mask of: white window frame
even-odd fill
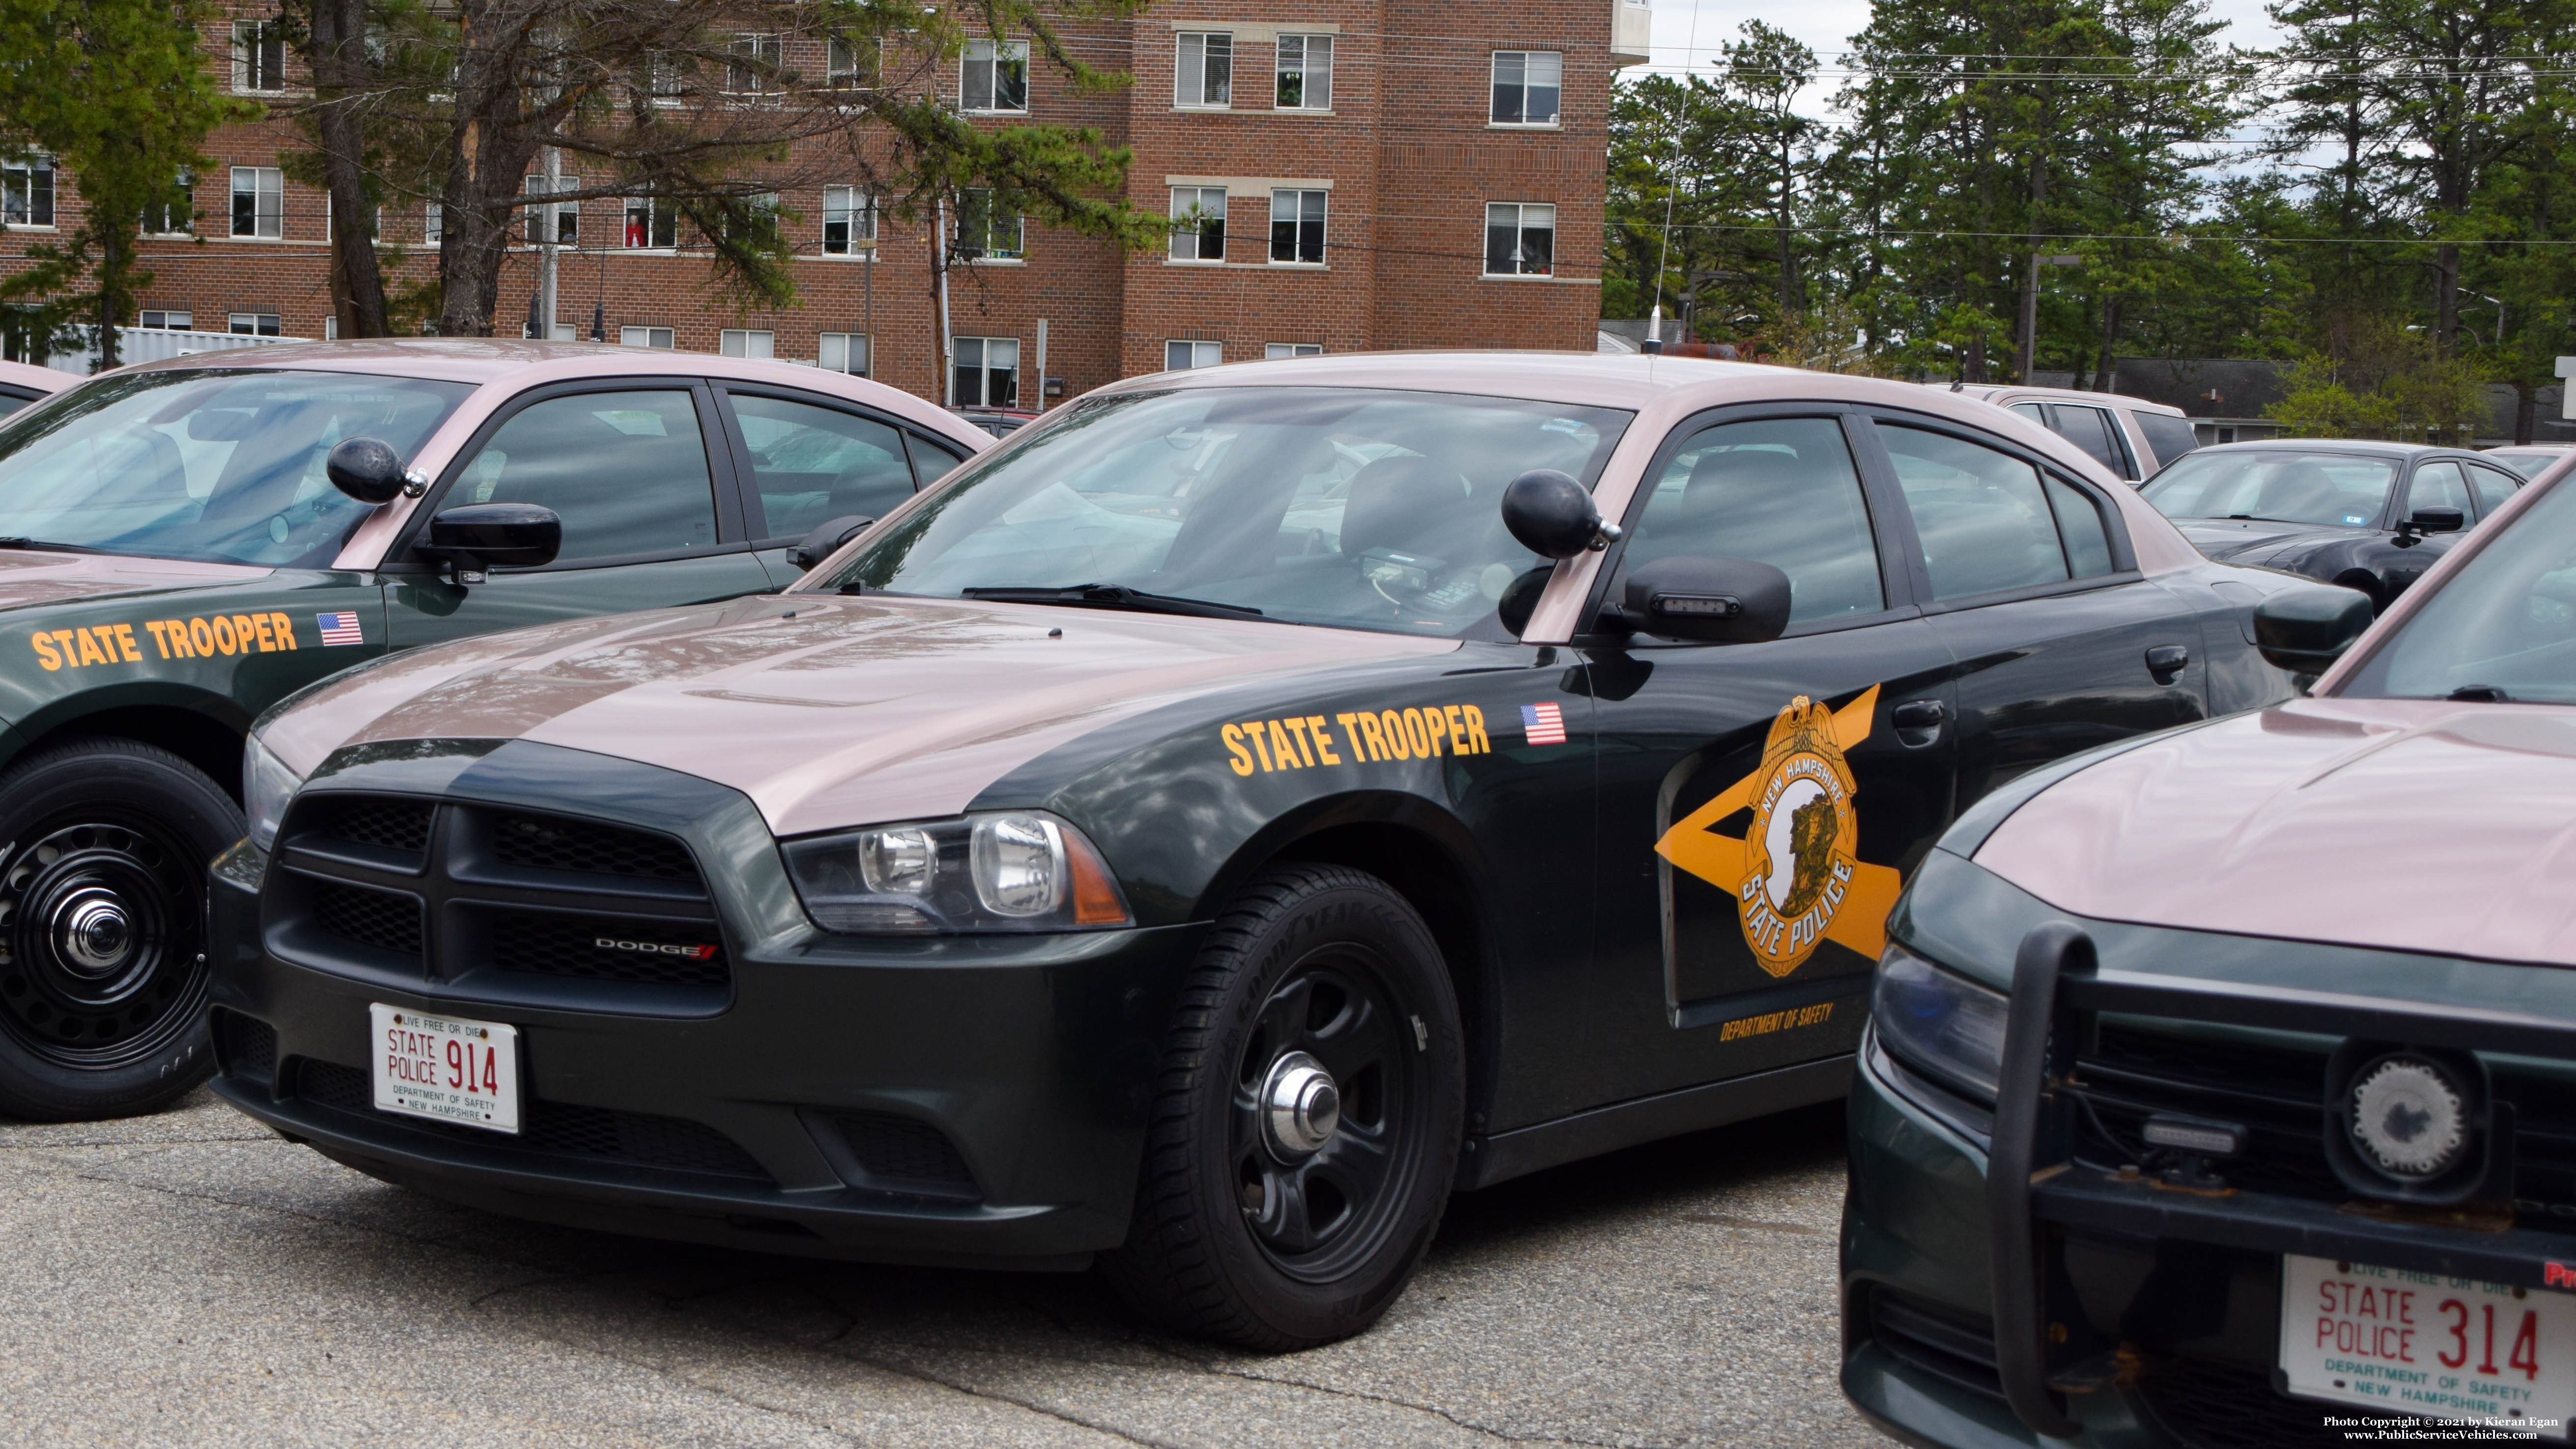
[[[979,372],[977,400],[969,400],[961,395],[954,397],[953,406],[1018,410],[1021,346],[1017,337],[953,337],[950,342],[953,350],[949,386],[954,392],[956,371],[972,364]],[[992,378],[996,368],[994,352],[997,347],[1007,347],[1009,359],[1007,369],[1013,376],[1013,397],[1006,401],[992,400]],[[971,364],[966,360],[971,351],[977,361]]]
[[[155,309],[140,309],[137,326],[151,330],[193,331],[194,327],[192,311],[183,309]]]
[[[723,356],[758,360],[775,358],[775,332],[769,329],[725,329],[720,332],[719,354]]]
[[[760,95],[771,92],[773,77],[758,67],[775,72],[782,62],[782,36],[772,32],[737,32],[728,43],[725,88],[729,95]]]
[[[182,169],[173,180],[171,192],[158,209],[158,219],[167,224],[174,212],[182,213],[180,225],[173,229],[155,230],[147,224],[142,229],[141,235],[155,237],[193,236],[195,217],[193,195],[195,181],[194,172]],[[146,208],[145,222],[154,220],[153,208]]]
[[[959,88],[959,109],[971,115],[1023,115],[1028,113],[1029,45],[1026,41],[995,41],[986,39],[970,41],[960,61]],[[1005,76],[1014,76],[1017,84],[1017,104],[1006,104]]]
[[[1174,223],[1170,239],[1170,256],[1172,261],[1194,264],[1221,264],[1225,259],[1226,236],[1225,227],[1227,192],[1225,187],[1171,187],[1171,214]],[[1213,254],[1207,252],[1205,224],[1211,221],[1216,225],[1216,244]],[[1182,220],[1194,210],[1200,211],[1200,224],[1184,225]]]
[[[620,250],[668,253],[678,251],[677,210],[664,207],[656,198],[648,196],[629,196],[621,201]],[[639,211],[643,217],[642,242],[634,241],[636,221]],[[671,238],[667,243],[656,240],[657,234],[667,229]]]
[[[1231,110],[1234,37],[1231,31],[1182,31],[1176,37],[1174,107],[1185,110]]]
[[[236,335],[282,336],[282,320],[280,314],[263,312],[233,312],[227,316],[227,332]]]
[[[1480,274],[1487,279],[1510,279],[1553,276],[1556,245],[1557,204],[1533,202],[1488,202],[1485,209],[1485,230],[1481,254],[1484,271]],[[1502,272],[1492,270],[1492,233],[1498,221],[1506,217],[1514,232],[1514,271]],[[1535,269],[1522,265],[1521,253],[1531,232],[1539,229],[1530,224],[1541,211],[1545,214],[1545,230],[1548,236],[1548,261],[1545,267]]]
[[[1264,344],[1264,360],[1280,360],[1298,357],[1322,355],[1323,350],[1321,344],[1309,343],[1288,343],[1272,342]]]
[[[817,368],[863,377],[871,376],[873,363],[873,340],[871,334],[825,332],[818,334]],[[858,364],[854,367],[850,365],[854,358]]]
[[[277,21],[236,20],[232,26],[232,89],[239,94],[274,95],[286,92],[284,72],[285,49],[283,33]]]
[[[283,240],[284,203],[282,170],[274,167],[236,167],[230,168],[230,196],[234,201],[228,218],[229,236],[235,239]],[[252,197],[252,227],[247,232],[241,229],[240,198],[246,195]]]
[[[620,327],[620,345],[665,350],[675,350],[675,329],[667,327],[629,325]]]
[[[970,265],[1013,264],[1024,262],[1026,257],[1026,216],[1014,212],[1011,218],[1014,224],[1011,245],[1006,248],[994,244],[997,233],[993,225],[997,215],[989,199],[982,204],[985,222],[983,237],[971,256],[964,257]],[[990,197],[988,188],[968,188],[962,193],[952,225],[952,249],[961,254],[967,251],[964,232],[969,210],[963,196],[979,194]]]
[[[1173,339],[1166,342],[1165,371],[1192,370],[1223,365],[1222,343],[1218,341],[1191,339]]]
[[[877,49],[876,64],[862,64],[863,47],[842,36],[827,36],[826,42],[825,86],[831,89],[867,89],[873,87],[882,57],[881,43],[873,41],[868,43]]]
[[[1284,33],[1276,36],[1273,97],[1274,109],[1303,112],[1329,112],[1332,108],[1332,83],[1334,36],[1329,33]],[[1296,105],[1279,104],[1278,95],[1289,74],[1299,75],[1300,98]],[[1297,59],[1292,63],[1290,57],[1293,50]]]
[[[1279,188],[1271,192],[1271,231],[1269,251],[1269,265],[1314,268],[1326,267],[1329,261],[1330,190]],[[1317,231],[1315,257],[1308,258],[1299,255],[1303,245],[1306,218],[1302,215],[1305,198],[1318,198],[1321,215],[1313,220]],[[1299,230],[1292,234],[1289,257],[1279,256],[1279,227],[1282,221],[1282,197],[1299,198],[1295,205],[1300,214],[1287,220]]]
[[[873,260],[876,247],[878,218],[873,195],[866,188],[855,186],[836,186],[823,188],[821,255]],[[834,235],[836,225],[841,231],[840,237]]]
[[[429,201],[424,204],[423,225],[423,246],[439,247],[443,241],[443,202]]]
[[[555,245],[579,249],[580,204],[576,202],[555,202],[556,237]],[[527,246],[544,245],[542,238],[544,204],[541,200],[523,208],[522,240]],[[525,195],[541,197],[546,196],[545,178],[541,173],[526,176]],[[580,190],[580,177],[566,175],[560,177],[554,190],[557,195]]]
[[[1521,129],[1560,129],[1562,124],[1563,82],[1563,52],[1537,51],[1493,51],[1490,62],[1488,124],[1492,128]],[[1544,84],[1556,97],[1555,108],[1542,119],[1530,118],[1529,93],[1541,84],[1532,73],[1543,69],[1554,78]],[[1500,92],[1505,83],[1504,73],[1507,57],[1521,73],[1515,84],[1519,91],[1519,113],[1517,117],[1501,116]]]
[[[0,163],[0,222],[9,230],[56,231],[59,214],[59,174],[53,159],[39,156]]]

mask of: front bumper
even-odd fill
[[[1161,1029],[1202,927],[871,942],[825,936],[777,905],[776,853],[726,852],[693,839],[701,858],[734,862],[712,886],[732,946],[730,988],[714,1009],[618,1011],[606,987],[547,995],[493,984],[493,975],[399,980],[297,960],[293,932],[263,931],[260,885],[271,864],[245,844],[216,864],[211,893],[220,1096],[250,1115],[360,1171],[468,1206],[571,1225],[779,1252],[926,1264],[1077,1268],[1126,1237]],[[371,1002],[516,1025],[525,1129],[515,1137],[376,1112],[368,1088]]]

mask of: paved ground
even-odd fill
[[[1092,1276],[978,1274],[815,1264],[534,1227],[437,1204],[328,1163],[202,1097],[161,1117],[86,1127],[0,1126],[0,1439],[12,1444],[246,1444],[909,1446],[1867,1445],[1879,1442],[1845,1407],[1832,1382],[1834,1233],[1841,1190],[1840,1118],[1833,1108],[1638,1150],[1456,1200],[1426,1271],[1378,1329],[1358,1340],[1298,1356],[1247,1358],[1142,1333]]]

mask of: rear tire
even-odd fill
[[[243,835],[243,816],[224,790],[175,754],[131,740],[98,737],[49,747],[0,774],[0,1113],[37,1121],[91,1120],[146,1112],[164,1106],[206,1080],[214,1066],[207,1022],[206,870],[213,857]]]
[[[1217,920],[1186,981],[1160,1066],[1134,1218],[1126,1244],[1102,1261],[1108,1279],[1135,1308],[1170,1329],[1261,1351],[1290,1351],[1342,1339],[1371,1327],[1407,1284],[1432,1239],[1451,1187],[1461,1141],[1465,1062],[1454,992],[1437,945],[1418,913],[1384,880],[1340,865],[1293,864],[1270,869],[1250,882]]]

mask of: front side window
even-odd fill
[[[227,331],[232,334],[245,335],[276,336],[281,334],[281,315],[269,312],[233,312],[228,315]]]
[[[1486,210],[1485,273],[1498,276],[1552,275],[1556,209],[1553,204],[1525,203],[1488,203]]]
[[[749,453],[755,485],[766,521],[762,535],[769,538],[800,537],[831,519],[850,516],[879,517],[913,493],[914,481],[901,436],[888,425],[835,410],[791,401],[736,393],[730,398]]]
[[[2398,628],[2383,638],[2339,693],[2347,697],[2445,699],[2462,690],[2479,699],[2516,703],[2576,704],[2576,489],[2561,483],[2502,531],[2480,533],[2468,543],[2478,551]]]
[[[1171,255],[1175,261],[1224,261],[1226,190],[1221,187],[1174,187],[1171,192],[1171,214],[1173,219]]]
[[[2331,526],[2372,527],[2382,515],[2397,476],[2396,466],[2386,459],[2333,452],[2262,448],[2244,451],[2195,453],[2162,470],[2142,491],[2142,497],[2168,517],[2182,519],[2245,519]]]
[[[55,225],[56,175],[52,161],[38,159],[0,164],[0,224],[16,227],[51,227]]]
[[[1632,413],[1524,400],[1371,388],[1179,388],[1094,399],[1015,446],[972,464],[908,513],[826,584],[954,598],[977,590],[1108,585],[1249,609],[1273,620],[1459,638],[1473,630],[1503,638],[1494,607],[1515,584],[1552,566],[1517,544],[1503,526],[1499,498],[1511,479],[1532,468],[1558,468],[1591,487]]]
[[[968,188],[959,193],[953,250],[955,255],[966,260],[1016,260],[1024,256],[1025,219],[1020,213],[997,207],[990,189]]]
[[[233,88],[237,91],[251,93],[275,93],[285,91],[284,66],[285,49],[283,27],[275,21],[236,21],[233,26]]]
[[[622,326],[620,330],[620,343],[625,346],[654,348],[668,350],[675,348],[675,329],[668,327],[642,326]]]
[[[1172,340],[1167,342],[1165,371],[1174,371],[1219,366],[1222,362],[1222,343],[1217,341]]]
[[[2445,460],[2423,464],[2416,469],[2409,486],[2407,507],[2408,513],[2428,507],[2446,507],[2460,509],[2465,519],[2474,517],[2467,485],[2458,463]]]
[[[1886,446],[1913,521],[1934,597],[1942,601],[2049,584],[2110,571],[2107,538],[2099,511],[2082,491],[2043,477],[2031,463],[2000,450],[1927,429],[1881,423],[1876,431]]]
[[[0,424],[0,531],[15,536],[124,554],[281,567],[324,567],[370,510],[329,483],[323,466],[331,447],[350,436],[376,436],[407,459],[474,389],[465,383],[301,371],[192,369],[141,372],[95,380],[63,403]]]
[[[871,196],[862,187],[824,187],[822,250],[825,255],[862,256],[872,251],[876,235],[876,217]]]
[[[665,250],[677,248],[677,207],[650,197],[631,197],[624,200],[623,246],[629,249]]]
[[[1176,84],[1175,105],[1190,108],[1224,108],[1230,106],[1231,88],[1232,34],[1224,32],[1180,34],[1177,38]]]
[[[1274,263],[1321,264],[1325,261],[1325,228],[1328,191],[1320,190],[1281,190],[1272,191],[1270,260]]]
[[[1490,122],[1499,125],[1556,125],[1559,120],[1562,68],[1562,53],[1505,51],[1492,54]]]
[[[441,505],[520,501],[553,509],[564,526],[560,563],[713,548],[716,542],[713,485],[693,400],[688,391],[657,389],[573,394],[539,401],[512,415],[464,467]]]
[[[862,377],[871,375],[872,357],[872,337],[867,334],[824,332],[819,334],[817,365],[823,369]]]
[[[1015,338],[960,337],[953,339],[953,406],[1016,408],[1020,345]]]
[[[1705,429],[1691,437],[1658,476],[1621,557],[1623,571],[1672,556],[1744,558],[1777,566],[1790,576],[1792,624],[1878,612],[1886,607],[1877,550],[1859,476],[1838,422],[1829,417],[1735,422]]]
[[[1025,113],[1028,108],[1028,42],[978,40],[969,42],[962,64],[961,109],[974,113]]]
[[[738,94],[754,94],[766,92],[775,86],[781,58],[781,38],[775,34],[743,33],[735,36],[727,48],[726,90]]]
[[[231,171],[231,236],[275,239],[283,237],[283,172],[276,168],[233,167]]]
[[[1331,34],[1283,35],[1276,37],[1276,107],[1281,109],[1330,110],[1332,105],[1332,63],[1334,40]]]

